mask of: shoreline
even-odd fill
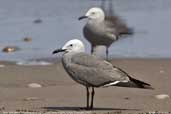
[[[42,62],[46,62],[52,64],[56,64],[61,62],[61,57],[56,57],[58,58],[52,57],[54,58],[42,58],[36,59],[38,58],[34,59],[24,60],[19,61],[11,60],[0,60],[0,64],[7,65],[19,65],[18,63],[22,62],[28,64],[26,63],[39,62],[37,63]],[[121,58],[123,57],[119,58],[116,58],[112,57],[114,58],[109,58],[109,62],[116,61],[120,61],[125,60],[132,61],[130,60],[135,61],[135,60],[138,61],[144,60],[147,61],[161,61],[159,60],[166,61],[171,60],[171,58],[142,58],[144,57],[140,58],[123,58],[125,57]],[[30,66],[32,66],[31,63]],[[36,65],[39,66],[39,64]],[[22,67],[22,64],[21,65]]]

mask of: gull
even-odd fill
[[[99,50],[101,50],[97,48],[100,46],[103,46],[103,51],[105,47],[105,51],[105,57],[103,58],[108,58],[108,49],[113,42],[117,41],[120,37],[124,35],[133,34],[133,30],[130,28],[128,28],[126,24],[117,16],[105,16],[105,14],[103,10],[101,8],[97,7],[92,7],[94,8],[89,9],[85,15],[80,17],[79,16],[79,20],[81,20],[85,18],[89,19],[88,20],[86,24],[83,28],[83,34],[86,39],[90,42],[91,46],[91,53],[95,55],[96,55],[97,49]]]
[[[87,96],[86,99],[87,100],[86,105],[86,109],[93,109],[93,104],[95,91],[94,88],[103,87],[115,86],[124,87],[140,88],[147,89],[152,89],[151,85],[142,81],[136,79],[127,74],[126,72],[119,68],[114,66],[110,63],[105,60],[102,60],[93,55],[92,55],[85,53],[85,49],[84,45],[81,41],[77,39],[73,39],[73,40],[68,41],[63,47],[54,51],[53,50],[53,54],[60,53],[58,52],[63,52],[62,61],[63,66],[66,71],[73,80],[80,84],[81,84],[86,87]],[[90,94],[89,90],[92,89],[91,94],[91,102],[89,102],[90,100]]]

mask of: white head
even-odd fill
[[[96,7],[92,7],[94,8],[89,9],[85,15],[85,16],[80,17],[79,20],[84,19],[82,18],[87,18],[91,20],[94,19],[94,20],[103,21],[105,17],[104,11],[100,8]]]
[[[74,39],[69,41],[60,49],[58,49],[53,52],[53,54],[60,52],[65,52],[66,53],[70,52],[74,52],[78,53],[81,52],[85,52],[85,48],[83,42],[77,39]]]

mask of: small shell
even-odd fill
[[[31,83],[27,85],[29,86],[27,87],[32,88],[41,88],[43,86],[37,83]]]
[[[2,64],[1,65],[0,63],[0,68],[2,68],[6,66]]]
[[[158,71],[162,74],[166,72],[163,70]]]
[[[170,96],[166,94],[158,94],[160,95],[155,95],[155,98],[161,100],[168,98],[170,98]]]

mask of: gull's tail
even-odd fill
[[[119,39],[121,36],[121,38],[125,38],[125,37],[134,35],[135,32],[133,28],[129,27],[126,26],[126,24],[124,25],[120,25],[118,28],[117,26],[118,34]]]
[[[133,78],[132,77],[128,77],[130,78],[130,81],[128,82],[120,82],[114,85],[114,86],[125,87],[135,88],[148,89],[155,89],[153,88],[152,88],[150,84],[144,82]]]
[[[133,35],[134,33],[134,29],[132,28],[128,28],[124,27],[126,28],[122,28],[120,32],[121,37],[123,35]]]

